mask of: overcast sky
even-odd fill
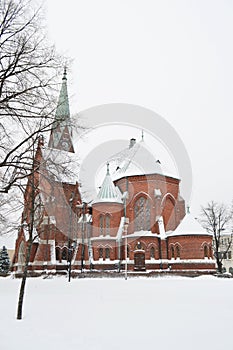
[[[233,48],[232,44],[233,24],[233,1],[229,0],[119,0],[115,1],[109,0],[69,0],[65,1],[47,0],[45,4],[50,37],[59,51],[73,58],[73,63],[68,78],[71,108],[73,114],[96,105],[119,102],[135,104],[151,109],[167,120],[177,132],[184,143],[192,163],[193,175],[193,192],[191,208],[195,215],[199,215],[200,207],[212,199],[222,202],[230,203],[233,197],[232,121],[233,115],[232,99],[233,89]]]

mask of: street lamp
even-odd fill
[[[129,219],[127,218],[125,218],[124,228],[125,244],[125,280],[127,280],[127,276],[128,264],[128,253],[127,255],[128,251],[127,246],[128,246],[127,239],[127,230],[129,222]]]
[[[127,228],[129,223],[129,219],[126,217],[127,213],[127,200],[129,196],[128,193],[128,191],[125,191],[122,196],[122,198],[124,206],[124,227],[125,245],[125,280],[127,280],[127,258],[128,260],[127,253]],[[119,266],[120,268],[120,265]]]
[[[71,238],[73,229],[72,224],[73,218],[72,211],[74,196],[74,192],[72,192],[69,200],[70,204],[69,208],[70,212],[69,224],[69,228],[68,245],[68,254],[67,258],[68,268],[68,282],[70,282],[71,278],[71,271],[72,253],[76,244],[75,242],[71,243]]]
[[[84,256],[85,248],[84,243],[85,227],[85,221],[86,223],[85,217],[86,217],[85,215],[87,203],[85,202],[84,202],[81,204],[76,206],[77,208],[81,208],[82,210],[82,222],[81,239],[82,244],[81,249],[81,272],[83,272],[84,264]]]
[[[71,244],[69,244],[68,251],[68,282],[70,282],[71,278],[71,270],[72,260],[72,256],[77,244],[78,243],[74,242]],[[70,243],[70,241],[68,242]]]
[[[127,251],[127,226],[125,223],[124,228],[124,233],[126,233],[125,238],[125,280],[127,280],[127,266],[128,268],[127,263],[127,258],[128,260]]]

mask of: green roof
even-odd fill
[[[64,72],[62,80],[62,84],[59,97],[58,103],[56,111],[55,117],[59,122],[59,120],[63,120],[70,117],[69,103],[67,87],[67,79],[66,74],[67,76],[66,68],[64,68]]]
[[[115,186],[112,180],[109,170],[109,164],[107,164],[107,172],[102,185],[95,201],[94,202],[94,203],[103,202],[108,202],[123,203],[121,197],[121,193],[118,187]]]

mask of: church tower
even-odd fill
[[[57,149],[74,153],[74,149],[72,141],[72,131],[70,115],[68,95],[67,86],[67,75],[66,68],[65,66],[62,80],[62,84],[61,88],[58,102],[55,116],[55,120],[52,128],[49,142],[48,147]]]

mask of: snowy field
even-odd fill
[[[68,283],[66,277],[56,277],[52,279],[32,278],[27,281],[23,320],[19,321],[15,320],[16,310],[16,305],[20,280],[9,278],[0,278],[0,325],[0,349],[9,350],[17,349],[30,350],[45,350],[49,349],[60,350],[86,349],[99,350],[152,349],[175,349],[179,350],[206,349],[233,349],[233,279],[219,279],[212,277],[186,278],[171,277],[147,279],[143,278],[125,279],[76,279]]]

